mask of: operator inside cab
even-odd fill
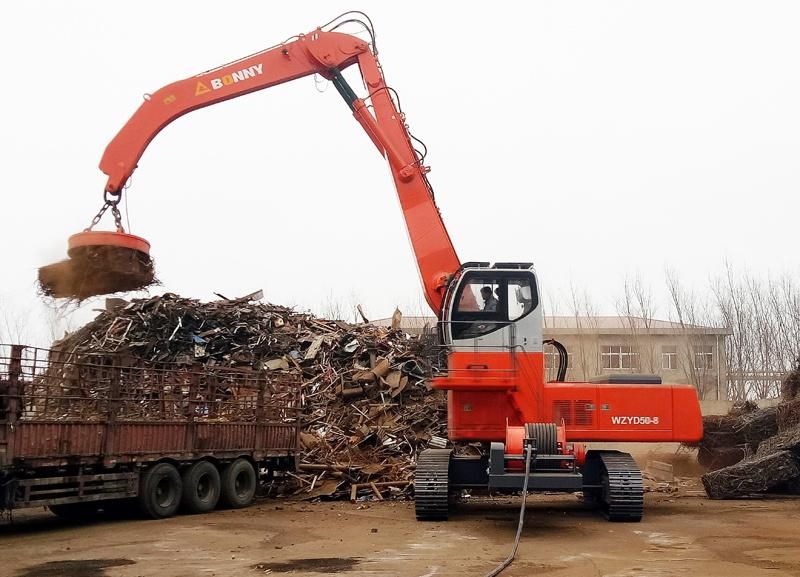
[[[499,301],[495,296],[491,287],[489,286],[483,286],[481,289],[481,296],[484,302],[482,310],[488,312],[497,312],[498,308]]]

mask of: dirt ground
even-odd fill
[[[412,502],[363,503],[282,501],[264,500],[245,510],[217,512],[201,516],[178,516],[164,521],[110,520],[88,524],[67,523],[42,510],[16,512],[12,525],[5,521],[0,524],[0,576],[5,577],[168,577],[344,574],[350,576],[483,576],[508,554],[516,530],[519,498],[480,498],[462,504],[449,522],[420,524],[415,520]],[[528,515],[517,559],[503,576],[555,576],[652,577],[683,576],[727,577],[800,576],[800,500],[791,498],[743,501],[710,501],[691,492],[692,497],[649,492],[643,522],[635,524],[611,524],[583,506],[574,495],[529,496]]]

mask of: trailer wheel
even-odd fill
[[[73,503],[53,505],[48,506],[51,512],[60,518],[72,521],[85,521],[90,520],[96,517],[99,511],[100,506],[95,502],[80,502],[78,503]]]
[[[191,465],[182,475],[183,489],[181,504],[188,513],[203,513],[211,511],[215,508],[220,497],[221,487],[220,475],[216,467],[209,461],[200,461]]]
[[[138,499],[139,510],[146,516],[153,519],[159,519],[169,517],[175,514],[181,501],[182,489],[182,482],[181,477],[176,467],[169,463],[159,463],[143,473],[140,482],[140,489]]]
[[[233,508],[241,508],[250,504],[254,498],[257,487],[257,477],[256,472],[252,464],[244,458],[241,458],[236,460],[223,470],[221,480],[221,498],[223,503],[227,506]]]

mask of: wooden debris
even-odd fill
[[[373,495],[379,500],[384,500],[381,490],[383,488],[395,488],[397,489],[409,487],[412,483],[406,479],[402,481],[396,481],[374,482],[355,484],[351,485],[350,497],[350,501],[354,503],[358,500],[358,490],[367,489],[371,490]]]
[[[763,493],[800,476],[800,467],[797,462],[796,456],[789,451],[780,451],[765,456],[752,458],[722,469],[703,475],[702,481],[708,495],[711,499],[727,499],[747,496],[752,493]]]
[[[760,443],[778,433],[778,407],[769,407],[761,410],[752,402],[735,405],[727,415],[703,417],[704,436],[698,444],[698,460],[705,466],[713,470],[733,464],[756,452]]]
[[[781,391],[782,399],[787,401],[798,398],[800,395],[800,358],[795,363],[794,369],[788,373],[782,382]]]
[[[699,444],[698,461],[711,470],[701,477],[708,496],[712,498],[724,498],[745,497],[755,493],[784,492],[793,487],[800,487],[800,399],[793,399],[770,408],[758,409],[753,402],[735,406],[727,416],[704,417],[704,437]]]
[[[369,485],[375,495],[379,501],[383,501],[384,499],[380,491],[374,482],[370,482]]]
[[[368,318],[366,316],[362,308],[362,304],[358,304],[356,308],[359,315],[364,323],[368,323],[370,322]]]
[[[793,451],[800,456],[800,426],[796,426],[795,428],[787,430],[764,441],[760,444],[756,453],[757,457],[765,456],[778,451],[786,450]]]
[[[800,425],[800,398],[781,403],[778,407],[777,412],[778,431],[784,431],[789,430],[799,425]]]

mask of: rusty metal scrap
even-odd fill
[[[110,421],[153,421],[177,423],[192,420],[246,423],[259,421],[298,422],[300,374],[290,371],[258,371],[248,368],[187,366],[177,365],[146,366],[129,356],[97,353],[67,354],[63,352],[16,345],[0,345],[0,382],[17,378],[17,391],[12,394],[6,387],[0,393],[0,401],[14,400],[16,418],[21,421],[105,422]]]
[[[154,368],[168,365],[241,368],[265,373],[288,371],[299,373],[302,425],[299,471],[290,475],[286,490],[310,497],[350,498],[352,485],[363,498],[377,498],[388,490],[392,495],[409,493],[417,454],[431,442],[439,446],[446,441],[446,399],[441,392],[429,389],[429,344],[396,329],[324,319],[281,306],[259,302],[259,292],[240,298],[202,302],[169,294],[127,302],[114,299],[96,319],[53,345],[62,360],[91,356],[96,361],[104,355],[126,357],[131,364]]]

